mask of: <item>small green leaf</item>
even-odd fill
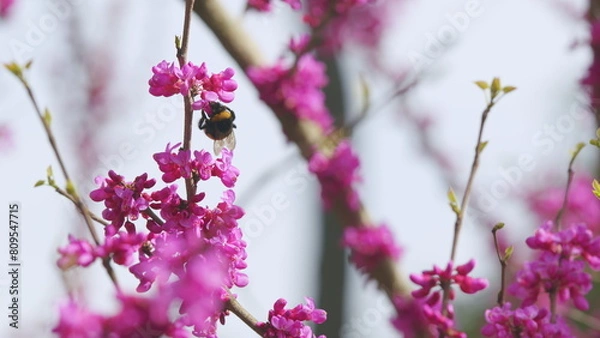
[[[505,251],[503,260],[505,261],[505,262],[509,260],[512,255],[514,251],[514,247],[512,246],[508,246]]]
[[[24,66],[25,69],[30,69],[31,65],[32,67],[33,60],[29,60]]]
[[[499,78],[497,77],[495,77],[492,81],[490,89],[493,97],[494,96],[501,90],[501,83]]]
[[[23,75],[22,67],[15,62],[9,62],[11,63],[4,64],[5,68],[19,78],[22,79]]]
[[[449,188],[447,195],[449,202],[449,204],[454,213],[458,215],[460,213],[460,209],[458,205],[457,199],[455,193],[452,188]]]
[[[76,192],[74,184],[73,185],[72,181],[68,180],[66,186],[66,190],[68,194],[72,196],[76,196]]]
[[[585,147],[585,143],[581,142],[579,142],[578,144],[577,142],[575,149],[571,151],[572,159],[573,160],[577,157],[581,150]]]
[[[53,175],[53,171],[51,166],[48,166],[47,171],[47,179],[48,185],[55,187],[55,183]]]
[[[449,188],[448,192],[447,193],[448,198],[449,202],[455,204],[457,203],[457,199],[455,193],[452,188]]]
[[[517,89],[516,87],[512,86],[506,86],[502,88],[502,91],[506,94],[513,91]]]
[[[592,184],[593,188],[593,192],[596,197],[600,199],[600,182],[598,182],[595,178]]]
[[[483,90],[487,90],[485,89],[489,88],[489,84],[487,82],[483,81],[475,81],[474,83],[480,88]]]
[[[593,139],[589,141],[590,144],[595,146],[599,148],[600,148],[600,140],[596,139]]]
[[[488,143],[488,141],[485,141],[481,142],[478,146],[478,152],[480,153],[484,150]]]
[[[52,117],[50,112],[48,108],[47,107],[44,111],[43,118],[45,124],[49,127],[50,127],[52,121]]]
[[[361,74],[359,77],[359,82],[363,104],[363,111],[366,112],[371,103],[371,96],[370,89],[369,85],[365,79],[365,77]]]
[[[47,182],[44,180],[39,180],[35,183],[34,187],[38,187],[43,185]]]
[[[179,36],[175,36],[175,45],[177,50],[179,51],[181,48],[181,37]]]
[[[505,224],[501,222],[499,223],[498,223],[493,227],[492,232],[495,232],[503,228],[505,225]]]

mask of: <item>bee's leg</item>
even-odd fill
[[[237,126],[233,123],[232,122],[232,127],[235,128],[237,128]]]
[[[198,124],[199,129],[203,129],[206,128],[207,123],[208,119],[208,116],[207,116],[205,111],[203,109],[202,114],[202,116]]]

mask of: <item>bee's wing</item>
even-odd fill
[[[230,150],[234,149],[236,145],[236,142],[235,133],[232,131],[228,136],[223,139],[214,141],[214,148],[213,148],[215,155],[219,155],[222,149],[225,147]]]

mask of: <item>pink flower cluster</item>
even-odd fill
[[[534,305],[524,307],[511,310],[511,304],[507,302],[490,310],[486,310],[485,317],[487,324],[482,328],[481,332],[484,336],[500,338],[511,338],[515,337],[528,338],[540,338],[544,337],[561,338],[572,338],[573,336],[563,320],[559,320],[555,323],[551,323],[549,310],[542,308],[541,309]]]
[[[110,170],[107,178],[96,177],[96,183],[101,186],[90,193],[90,198],[94,201],[99,202],[104,201],[105,208],[102,214],[104,219],[111,221],[110,225],[105,228],[105,232],[107,236],[111,236],[117,233],[127,220],[126,228],[131,232],[133,224],[129,221],[134,221],[138,219],[140,213],[148,208],[151,198],[149,194],[144,192],[145,189],[151,188],[156,184],[156,180],[148,178],[148,174],[143,174],[135,178],[133,182],[126,182],[123,177]]]
[[[455,329],[454,312],[452,305],[449,302],[443,310],[443,285],[447,286],[449,294],[449,300],[454,300],[455,294],[452,285],[457,284],[463,292],[468,294],[472,294],[482,290],[488,286],[488,282],[484,279],[480,278],[475,278],[468,276],[475,266],[475,261],[471,260],[465,264],[454,267],[453,262],[449,262],[445,269],[440,268],[434,264],[433,270],[427,270],[420,274],[410,274],[410,280],[422,287],[411,293],[413,297],[419,300],[423,300],[422,307],[424,316],[437,331],[442,333],[447,337],[465,338],[466,334]],[[431,292],[435,288],[438,290]]]
[[[385,258],[389,258],[393,260],[397,260],[401,253],[401,248],[395,244],[393,235],[387,226],[383,225],[378,227],[367,226],[359,227],[348,227],[344,229],[342,241],[342,245],[351,249],[350,260],[359,270],[370,272]]]
[[[332,156],[328,158],[326,155],[316,151],[309,161],[309,171],[317,175],[321,186],[321,197],[326,208],[332,207],[335,199],[342,194],[343,200],[351,210],[357,210],[359,207],[359,201],[357,193],[353,188],[353,184],[360,181],[361,179],[357,172],[360,164],[358,157],[355,155],[349,142],[347,141],[342,141],[335,150]]]
[[[396,317],[391,319],[391,323],[398,331],[402,333],[405,338],[410,338],[425,337],[426,331],[430,336],[434,336],[437,334],[436,330],[429,325],[429,320],[425,317],[423,309],[423,301],[420,299],[415,299],[409,296],[400,296],[396,295],[393,299],[393,304],[395,309]]]
[[[306,305],[300,304],[294,308],[286,310],[287,301],[283,299],[279,299],[275,302],[273,310],[269,310],[268,322],[259,323],[259,327],[265,331],[263,337],[270,338],[325,338],[324,334],[317,337],[313,334],[312,329],[303,322],[307,321],[311,321],[317,324],[321,324],[326,321],[327,315],[325,311],[321,309],[316,309],[314,302],[311,298],[306,297]]]
[[[190,62],[181,68],[173,62],[169,64],[164,60],[152,68],[153,75],[149,82],[149,93],[155,96],[163,96],[168,97],[176,94],[187,95],[191,95],[194,99],[192,106],[195,110],[207,109],[210,113],[209,102],[220,101],[226,103],[232,102],[234,98],[234,92],[237,88],[237,82],[233,80],[234,70],[228,67],[222,72],[210,75],[204,62],[199,67]]]
[[[193,178],[196,183],[200,180],[207,180],[211,177],[219,177],[224,185],[230,188],[234,186],[240,171],[231,164],[233,153],[227,149],[222,150],[221,158],[213,159],[210,153],[204,150],[196,151],[193,152],[193,159],[191,150],[185,150],[178,149],[176,153],[175,150],[182,144],[178,143],[172,146],[168,144],[164,152],[158,153],[153,156],[158,165],[161,172],[163,172],[162,179],[165,183],[170,183],[180,178],[188,179]]]
[[[296,66],[287,66],[281,61],[271,67],[253,68],[248,69],[248,76],[259,91],[261,99],[278,111],[283,110],[294,115],[299,119],[304,119],[312,121],[319,125],[326,132],[331,131],[333,123],[332,117],[325,105],[325,96],[322,89],[327,83],[328,79],[325,73],[325,64],[315,59],[313,55],[305,54],[298,59]]]
[[[586,261],[593,270],[600,270],[600,237],[593,237],[593,233],[583,224],[578,224],[561,231],[552,231],[553,222],[546,222],[536,232],[534,236],[527,238],[526,243],[530,248],[541,251],[539,258],[534,261],[526,263],[523,268],[516,276],[516,282],[509,287],[508,291],[523,301],[522,306],[532,305],[537,301],[541,292],[549,293],[554,291],[562,303],[572,299],[574,306],[581,310],[587,310],[589,306],[585,296],[592,288],[591,276],[584,270]]]
[[[564,224],[585,223],[596,233],[600,233],[600,203],[593,193],[591,187],[593,179],[586,174],[581,176],[575,176],[569,190],[566,209],[562,219]],[[539,218],[541,222],[549,219],[553,219],[562,206],[564,198],[564,186],[559,186],[535,192],[529,196],[528,200],[530,207]]]
[[[69,311],[75,311],[86,317],[102,332],[101,336],[115,336],[124,337],[135,336],[136,327],[146,328],[156,336],[188,337],[184,327],[193,327],[194,335],[204,337],[216,337],[216,324],[226,313],[222,305],[230,296],[228,290],[235,286],[244,288],[248,283],[248,277],[240,271],[246,268],[246,245],[237,221],[244,215],[244,211],[234,204],[235,196],[233,190],[226,190],[221,201],[213,208],[199,205],[205,194],[197,193],[188,201],[178,194],[177,185],[172,184],[160,189],[147,192],[156,182],[145,174],[139,176],[132,182],[126,182],[122,176],[110,171],[109,178],[97,180],[101,187],[89,194],[95,201],[104,202],[103,216],[112,222],[106,227],[104,243],[97,246],[70,236],[68,245],[59,249],[60,257],[58,265],[64,269],[77,265],[87,266],[97,259],[111,258],[116,264],[128,266],[130,271],[139,281],[137,292],[145,292],[156,284],[156,292],[149,298],[118,296],[123,308],[123,313],[110,317],[87,314],[71,303],[64,307],[60,322],[55,331],[64,337],[73,337],[87,321],[75,322],[65,317]],[[238,169],[231,165],[232,153],[224,149],[220,158],[214,159],[206,152],[196,151],[192,157],[190,151],[174,150],[179,145],[168,146],[165,152],[155,154],[154,158],[163,174],[163,182],[169,183],[182,178],[191,179],[195,188],[200,180],[216,177],[227,187],[233,187],[239,174]],[[145,222],[145,226],[150,232],[141,232],[134,223],[141,215]],[[169,308],[173,306],[178,306],[180,317],[169,319]],[[159,217],[151,210],[158,210]],[[119,231],[123,224],[126,231]]]

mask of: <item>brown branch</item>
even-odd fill
[[[238,22],[229,15],[217,0],[205,0],[196,2],[194,10],[216,36],[224,47],[243,70],[247,71],[249,67],[259,67],[265,65],[259,49]],[[311,122],[299,120],[288,112],[283,111],[278,107],[270,106],[282,127],[283,131],[290,141],[294,142],[305,159],[310,159],[315,152],[321,149],[321,141],[325,138],[322,131],[318,126]],[[386,259],[380,263],[371,276],[388,295],[391,299],[394,294],[408,294],[408,288],[400,277],[399,269],[391,259]],[[360,203],[358,210],[349,210],[344,202],[343,196],[339,196],[333,203],[333,209],[340,222],[346,226],[372,224],[365,207]]]
[[[233,313],[239,318],[248,326],[260,336],[264,336],[265,330],[258,326],[258,320],[243,307],[230,293],[230,297],[225,304],[227,310],[231,311]]]

